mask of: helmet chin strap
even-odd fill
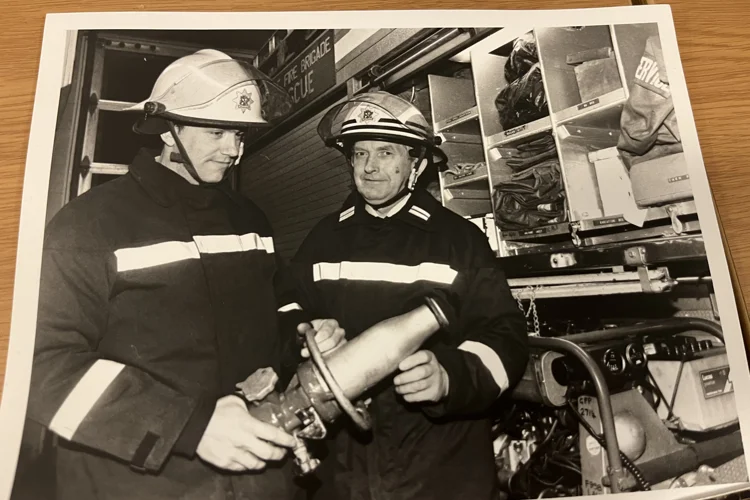
[[[168,126],[177,146],[179,153],[174,152],[170,153],[170,161],[182,164],[188,173],[197,183],[200,187],[209,187],[214,186],[219,183],[211,183],[203,181],[198,174],[187,153],[184,146],[179,138],[173,122],[167,119]],[[234,169],[238,165],[244,151],[244,142],[240,148],[239,154],[236,160],[223,174],[222,181],[226,179]]]
[[[170,161],[182,164],[190,176],[196,181],[198,185],[203,186],[210,184],[205,182],[201,179],[189,158],[189,157],[177,133],[176,128],[171,120],[166,120],[169,128],[179,152],[180,153],[170,152]]]

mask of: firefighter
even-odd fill
[[[287,499],[295,494],[288,451],[297,441],[280,429],[252,418],[235,386],[259,368],[270,367],[281,376],[284,367],[294,367],[298,354],[296,328],[309,321],[318,331],[316,338],[324,352],[342,343],[344,333],[335,321],[311,319],[294,298],[294,288],[274,251],[273,236],[265,216],[252,202],[228,188],[227,172],[240,161],[246,131],[266,125],[288,111],[289,97],[255,68],[215,50],[202,50],[173,62],[159,76],[148,99],[130,109],[142,113],[134,128],[139,133],[161,135],[162,151],[141,150],[130,165],[128,173],[69,202],[48,225],[44,244],[38,323],[28,414],[58,436],[57,497],[63,499]]]
[[[320,497],[359,500],[494,499],[497,493],[489,411],[501,395],[520,379],[528,359],[526,324],[484,233],[475,225],[443,207],[417,182],[426,168],[438,168],[447,161],[426,119],[413,104],[385,91],[361,94],[330,109],[319,123],[318,131],[325,144],[339,149],[349,161],[355,188],[340,210],[322,219],[304,240],[292,264],[307,279],[306,308],[335,317],[351,339],[377,322],[407,311],[426,293],[440,298],[442,308],[449,312],[449,327],[432,338],[422,349],[401,362],[398,373],[364,396],[371,399],[372,434],[359,434],[350,429],[340,429],[330,445],[330,456],[322,465]],[[335,493],[324,482],[331,477]]]

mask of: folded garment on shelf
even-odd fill
[[[543,225],[563,222],[567,219],[565,204],[565,196],[559,162],[557,159],[550,159],[512,175],[509,181],[498,183],[494,188],[494,212],[497,225],[504,230],[517,230],[530,229]]]
[[[506,159],[513,158],[526,158],[534,156],[540,153],[552,150],[555,148],[555,144],[554,139],[551,134],[546,134],[533,140],[528,141],[515,146],[510,146],[498,147],[497,150],[501,157]]]
[[[448,163],[447,168],[446,174],[452,174],[455,179],[458,179],[470,176],[472,175],[478,170],[487,166],[484,162],[478,162],[474,163]]]
[[[536,164],[549,159],[557,158],[557,153],[554,139],[551,134],[546,134],[533,140],[520,144],[515,147],[504,147],[498,148],[498,153],[501,158],[506,160],[506,165],[510,168],[517,172],[525,169]]]
[[[555,146],[555,142],[554,138],[551,133],[547,133],[532,140],[530,140],[516,146],[517,150],[525,152],[538,152],[548,150]]]
[[[509,56],[504,68],[504,75],[507,82],[511,82],[526,74],[531,68],[535,64],[539,62],[537,47],[535,38],[533,33],[529,32],[515,40]]]
[[[524,75],[508,84],[498,95],[494,102],[499,114],[499,120],[502,126],[506,130],[528,123],[549,115],[545,90],[539,63],[535,63]]]
[[[525,157],[511,158],[506,162],[507,166],[518,172],[535,165],[543,161],[553,159],[557,160],[557,150],[553,147],[552,149],[532,156]]]

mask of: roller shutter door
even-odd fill
[[[350,173],[344,158],[338,151],[325,146],[315,130],[325,110],[289,133],[249,156],[242,164],[239,190],[264,210],[274,229],[276,250],[287,260],[292,257],[307,234],[322,217],[337,210],[351,191],[352,182]]]

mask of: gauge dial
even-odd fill
[[[623,373],[626,367],[626,362],[624,357],[619,353],[613,349],[607,349],[603,356],[603,363],[606,368],[611,374],[616,375]]]
[[[626,347],[625,354],[628,363],[632,366],[637,367],[641,367],[645,365],[647,360],[647,357],[642,346],[635,343],[631,343]]]

